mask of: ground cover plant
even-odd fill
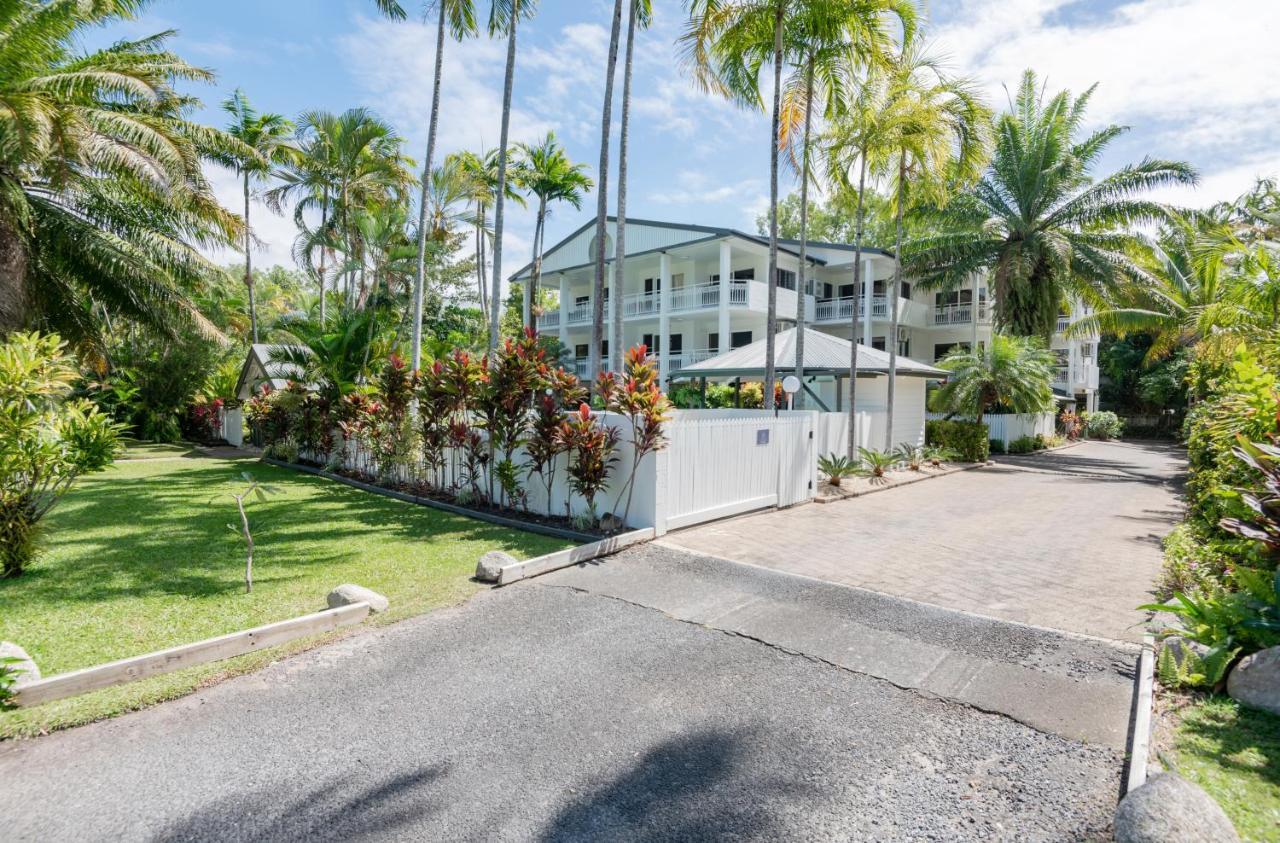
[[[83,478],[51,515],[47,552],[20,579],[0,580],[0,638],[23,645],[47,676],[321,610],[328,590],[351,581],[387,595],[391,608],[372,622],[395,620],[465,599],[479,587],[470,580],[480,554],[498,548],[522,559],[564,548],[569,542],[500,527],[362,492],[326,479],[260,463],[202,458],[124,461],[102,473]],[[274,649],[0,716],[0,737],[24,735],[107,716],[187,692],[218,677],[253,669],[279,656]],[[255,570],[253,594],[245,594],[243,537],[226,526],[237,518],[230,494],[243,491],[245,469],[280,492],[252,505]]]

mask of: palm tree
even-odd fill
[[[1136,238],[1126,230],[1135,225],[1165,222],[1169,217],[1167,208],[1140,195],[1154,187],[1195,184],[1195,170],[1181,162],[1149,158],[1097,180],[1092,171],[1102,153],[1127,129],[1112,125],[1077,139],[1094,87],[1074,99],[1066,90],[1046,100],[1033,71],[1025,71],[1010,111],[996,120],[993,158],[982,178],[932,215],[937,233],[920,239],[907,259],[923,285],[944,290],[960,286],[974,272],[986,272],[992,277],[996,325],[1006,332],[1047,338],[1052,334],[1061,305],[1071,296],[1088,302],[1111,295],[1126,279],[1147,282],[1149,278],[1127,253]]]
[[[422,170],[418,228],[420,235],[427,231],[428,195],[431,189],[438,124],[443,57],[445,42],[446,25],[451,36],[458,41],[477,33],[474,4],[471,0],[435,0],[438,6],[437,35],[433,80],[433,90],[426,151]],[[421,367],[422,328],[427,246],[427,237],[419,236],[415,275],[413,328],[411,366],[415,372]]]
[[[813,113],[816,99],[825,105],[823,110],[828,119],[839,112],[846,101],[850,86],[858,84],[858,73],[887,66],[892,39],[887,30],[890,15],[894,16],[903,29],[905,40],[914,36],[915,6],[898,0],[867,0],[847,7],[842,18],[821,14],[802,17],[789,40],[794,45],[789,51],[793,56],[793,72],[784,85],[779,144],[789,152],[789,159],[800,175],[800,218],[796,320],[796,376],[803,383],[808,258],[807,249],[809,201],[808,189],[813,173],[811,158]],[[805,395],[803,389],[796,397],[796,409],[804,409]],[[854,366],[856,371],[856,331],[852,337],[854,344]],[[795,147],[797,133],[801,142],[798,156]]]
[[[629,131],[634,44],[637,25],[647,30],[652,18],[651,0],[632,0],[628,4],[628,20],[620,126],[619,161],[617,196],[615,270],[614,288],[618,291],[619,299],[615,304],[611,345],[612,371],[622,372],[623,348],[623,311],[621,295],[625,289],[625,247],[626,201]]]
[[[518,22],[521,17],[530,18],[536,9],[536,0],[492,0],[488,27],[490,35],[505,34],[508,40],[504,83],[503,105],[498,158],[498,174],[495,198],[492,292],[490,299],[490,328],[489,347],[491,360],[496,360],[500,313],[502,257],[505,199],[507,191],[508,139],[515,66]]]
[[[468,152],[455,153],[458,163],[459,174],[475,208],[472,224],[475,228],[475,246],[478,295],[482,312],[490,312],[488,291],[486,245],[493,239],[494,233],[488,224],[487,210],[496,204],[498,189],[499,154],[497,150],[482,151],[478,153]],[[504,198],[524,206],[525,202],[513,181],[504,184]],[[489,329],[492,334],[493,326],[489,322]]]
[[[908,43],[886,76],[886,103],[889,147],[870,151],[887,153],[880,168],[891,160],[896,225],[894,273],[889,295],[891,327],[887,345],[890,357],[887,391],[885,450],[892,449],[898,342],[899,315],[902,279],[903,222],[906,205],[929,201],[942,205],[952,186],[976,178],[985,161],[990,113],[977,97],[971,80],[947,77],[937,60],[927,54],[919,43]]]
[[[523,292],[523,325],[533,327],[532,303],[538,301],[545,225],[550,203],[561,200],[580,210],[584,192],[591,189],[593,182],[585,173],[586,165],[572,163],[561,144],[557,141],[553,132],[549,132],[539,144],[519,144],[518,180],[521,186],[538,199],[534,233],[531,277]]]
[[[273,113],[257,113],[241,89],[236,89],[221,107],[232,118],[225,131],[253,151],[253,155],[234,156],[226,162],[242,177],[245,227],[243,246],[244,256],[244,280],[247,290],[252,342],[259,343],[258,320],[252,266],[252,251],[253,237],[250,223],[251,181],[269,179],[273,167],[291,160],[296,149],[289,142],[295,126],[282,115]]]
[[[88,346],[102,345],[97,313],[124,318],[171,334],[178,326],[193,325],[209,336],[221,336],[199,313],[189,294],[219,270],[200,254],[200,248],[232,245],[244,235],[244,223],[217,203],[201,165],[217,156],[256,154],[225,133],[189,122],[184,116],[194,101],[174,89],[179,82],[209,82],[212,76],[165,49],[168,33],[81,54],[76,46],[89,30],[127,19],[135,2],[49,3],[38,0],[10,0],[0,18],[0,206],[0,332],[40,326]]]
[[[301,380],[315,386],[319,394],[334,406],[343,396],[360,390],[370,377],[369,361],[385,359],[393,345],[384,311],[376,307],[363,310],[341,309],[326,323],[302,319],[284,320],[279,327],[293,346],[278,349],[279,360],[299,366],[302,372]]]
[[[606,68],[598,174],[596,231],[592,249],[592,256],[595,266],[591,299],[592,305],[592,333],[589,354],[589,371],[597,375],[602,369],[601,351],[606,332],[604,306],[606,262],[609,156],[613,89],[620,33],[623,0],[615,0]],[[621,308],[621,302],[614,302],[614,308]]]
[[[1039,339],[995,334],[990,345],[973,350],[961,350],[948,355],[937,365],[951,372],[939,391],[938,401],[952,412],[973,414],[980,423],[986,410],[998,406],[1016,413],[1040,412],[1053,407],[1052,383],[1055,358]]]

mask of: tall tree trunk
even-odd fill
[[[605,336],[605,320],[604,301],[606,254],[609,150],[613,88],[621,23],[622,0],[615,0],[611,29],[611,36],[607,62],[601,129],[601,140],[597,184],[596,248],[593,257],[595,265],[592,294],[592,330],[588,364],[592,377],[598,375],[602,367],[601,349]]]
[[[900,154],[897,194],[895,253],[894,271],[892,288],[889,292],[889,300],[891,311],[891,323],[888,347],[890,358],[887,391],[887,409],[885,443],[885,451],[892,450],[893,427],[895,412],[896,375],[898,350],[899,307],[898,303],[901,290],[901,253],[903,237],[903,221],[905,196],[906,154],[904,149]]]
[[[804,409],[805,403],[804,376],[804,353],[806,322],[807,274],[807,234],[810,134],[811,128],[814,68],[814,57],[810,53],[806,74],[806,96],[801,159],[800,226],[799,269],[796,287],[797,305],[796,312],[795,375],[802,385],[795,398],[795,409]]]
[[[777,324],[778,240],[778,140],[780,124],[781,90],[783,59],[783,26],[787,4],[781,0],[777,0],[775,16],[774,49],[774,83],[770,138],[770,177],[769,246],[767,291],[766,340],[766,354],[763,389],[764,409],[771,410],[775,408],[775,336]],[[730,289],[732,279],[722,279],[722,296]],[[721,338],[722,345],[727,338]]]
[[[328,246],[322,239],[321,243],[319,275],[320,304],[319,311],[319,319],[322,327],[326,322],[326,284],[326,256],[328,252]],[[328,191],[325,187],[322,198],[322,218],[320,228],[322,238],[327,229],[328,205]]]
[[[433,93],[425,161],[423,167],[418,227],[418,245],[413,302],[412,370],[420,370],[421,356],[427,230],[428,198],[438,123],[443,53],[445,42],[446,3],[441,0],[439,4],[436,50],[433,81]]]
[[[624,59],[624,74],[621,111],[617,196],[617,208],[615,266],[615,287],[618,294],[614,307],[613,334],[610,345],[613,371],[621,372],[624,357],[623,306],[626,289],[625,257],[626,251],[625,241],[629,116],[632,78],[634,41],[636,18],[636,0],[628,0],[628,11],[627,42]]]
[[[244,246],[245,250],[245,282],[247,289],[249,312],[251,323],[251,337],[254,344],[259,343],[259,336],[255,294],[255,286],[252,274],[251,255],[252,236],[250,226],[250,177],[246,169],[243,179],[244,212],[245,228]]]
[[[495,205],[495,232],[494,236],[492,285],[490,293],[490,329],[489,346],[491,357],[491,364],[495,362],[498,344],[501,296],[502,244],[504,221],[505,194],[507,186],[507,175],[509,128],[517,43],[517,26],[520,13],[520,0],[512,0],[511,14],[506,63],[498,165],[498,178]]]
[[[538,209],[536,217],[530,278],[525,286],[524,295],[524,324],[526,328],[536,328],[536,318],[532,310],[537,302],[540,283],[542,252],[541,240],[544,229],[547,204],[545,196],[540,196]]]
[[[21,329],[26,326],[30,311],[29,291],[27,285],[28,256],[23,238],[11,221],[0,215],[0,333]]]
[[[485,224],[487,217],[487,210],[483,204],[477,202],[477,220],[478,224],[476,232],[477,280],[481,313],[487,313],[488,309],[485,239]]]
[[[862,245],[864,230],[864,195],[867,167],[865,146],[861,151],[860,157],[858,191],[855,228],[854,292],[851,319],[851,337],[852,343],[850,363],[849,388],[849,419],[847,455],[850,460],[855,458],[858,448],[857,429],[856,388],[858,369],[859,328],[860,304],[869,308],[873,299],[869,298],[862,302]]]

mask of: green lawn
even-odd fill
[[[126,450],[121,459],[127,460],[165,458],[194,455],[193,449],[188,445],[137,441],[139,440],[125,440]]]
[[[399,619],[462,600],[480,587],[470,580],[480,554],[496,547],[523,559],[569,546],[562,540],[512,530],[359,491],[328,480],[247,460],[188,459],[121,461],[104,473],[83,478],[49,517],[46,551],[18,580],[0,580],[0,639],[15,641],[28,650],[46,676],[272,622],[324,608],[326,593],[339,583],[354,582],[387,595],[391,610],[374,622]],[[314,642],[303,642],[19,711],[0,713],[0,738],[31,734],[97,719],[185,693],[224,676],[249,670]],[[239,522],[232,493],[242,490],[244,470],[279,489],[281,494],[248,505],[256,545],[254,591],[245,595],[243,538],[227,526]]]
[[[1244,841],[1272,841],[1280,839],[1280,717],[1241,705],[1227,697],[1215,696],[1198,701],[1179,712],[1180,720],[1173,733],[1168,758],[1180,775],[1198,784],[1217,800],[1229,816]]]

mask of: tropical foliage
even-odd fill
[[[995,334],[990,343],[975,350],[961,349],[948,354],[938,365],[949,372],[947,379],[939,389],[935,401],[948,411],[974,416],[981,423],[984,413],[998,407],[1013,413],[1033,413],[1051,409],[1053,400],[1051,385],[1055,360],[1054,356],[1036,339]]]

